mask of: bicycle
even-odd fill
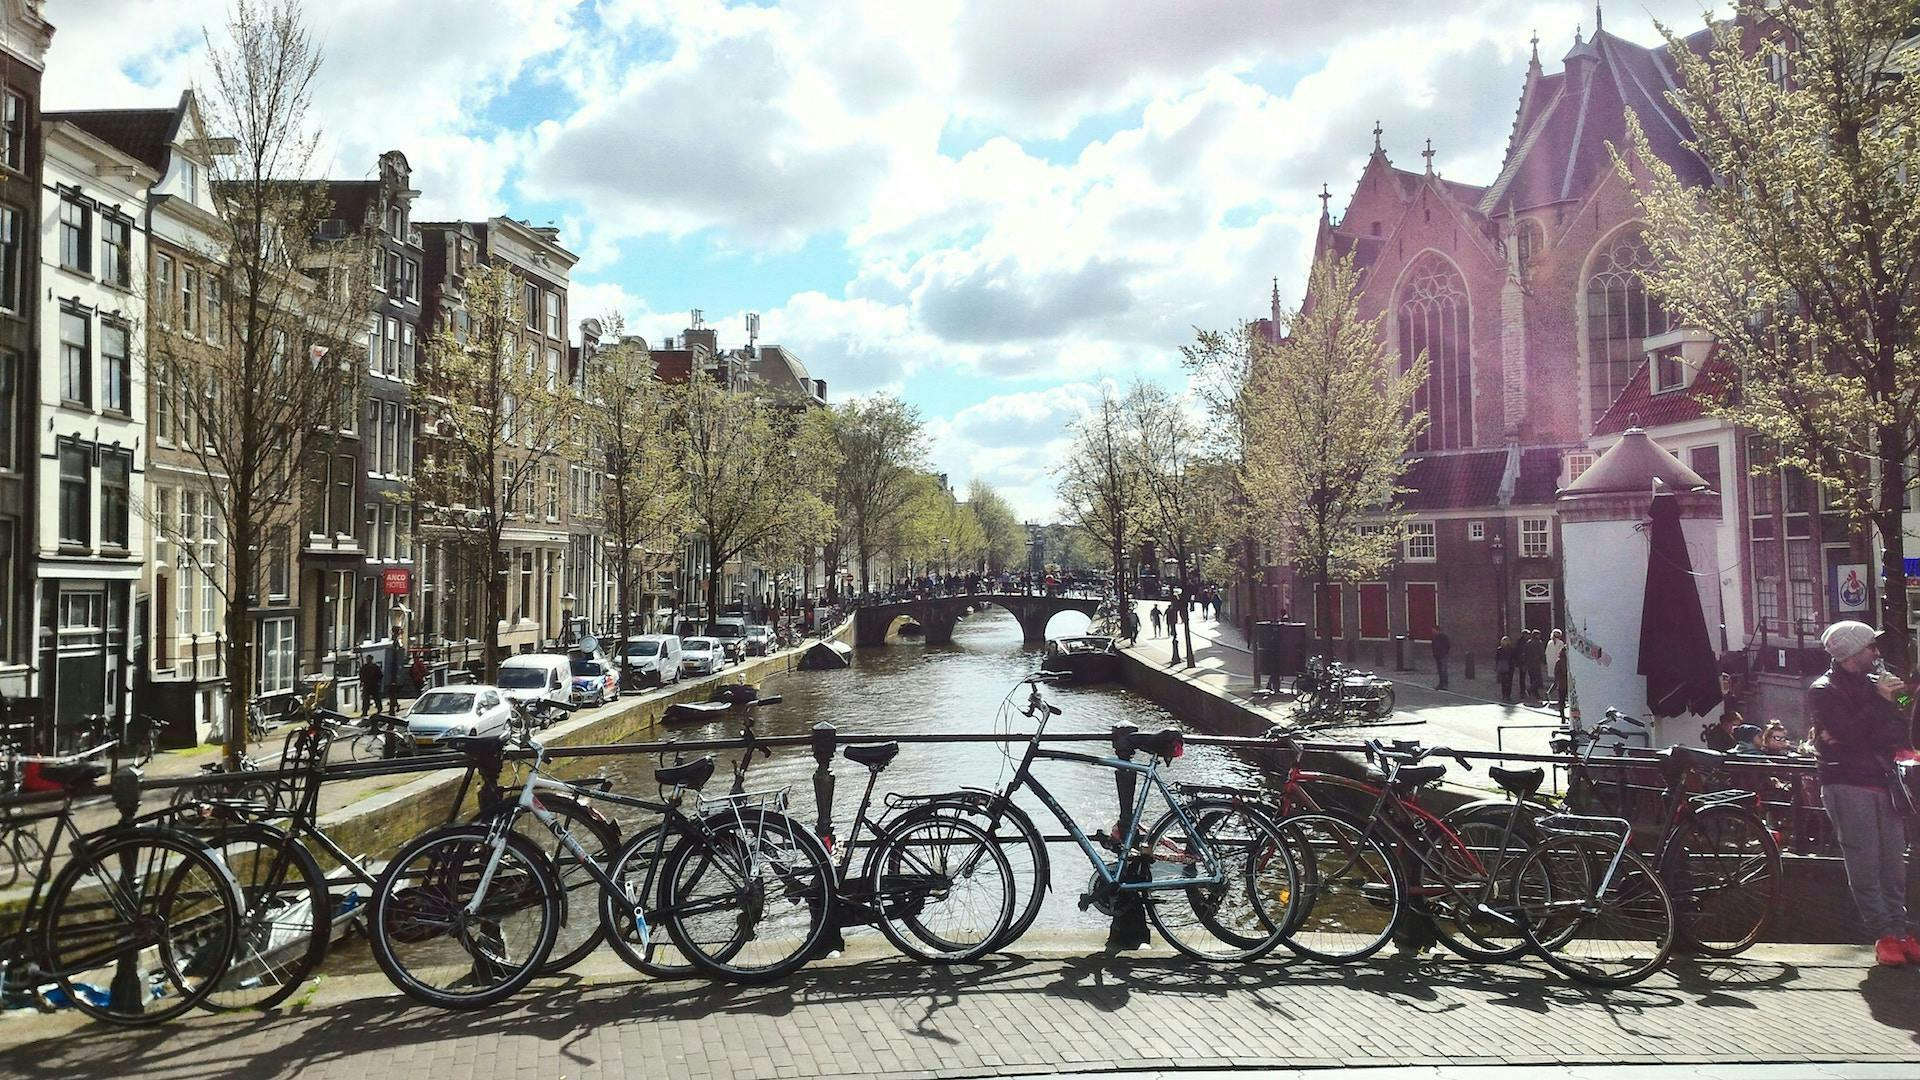
[[[656,782],[671,793],[652,801],[557,780],[546,773],[547,749],[524,731],[516,733],[518,748],[529,753],[523,787],[509,811],[480,824],[438,827],[404,846],[380,877],[370,908],[369,931],[375,959],[394,984],[415,999],[449,1009],[478,1008],[504,1000],[533,979],[555,945],[561,892],[544,855],[512,827],[521,816],[531,815],[557,839],[600,887],[603,935],[627,964],[655,974],[651,959],[654,928],[662,925],[681,956],[707,975],[737,982],[765,982],[785,976],[806,962],[829,925],[835,900],[829,856],[806,828],[784,813],[784,793],[766,792],[703,799],[697,794],[714,772],[713,756],[655,770]],[[663,825],[626,843],[603,870],[540,802],[542,792],[613,803],[662,815]],[[507,737],[446,739],[447,744],[478,761],[506,754]],[[698,800],[692,816],[680,809],[689,790]]]
[[[1289,688],[1298,703],[1297,712],[1310,721],[1331,718],[1382,720],[1392,717],[1395,701],[1395,688],[1392,682],[1368,672],[1354,671],[1337,660],[1322,656],[1308,658],[1306,669],[1293,679]]]
[[[42,988],[51,981],[59,997],[97,1019],[132,1025],[162,1022],[190,1010],[212,990],[234,951],[243,902],[233,878],[204,845],[185,833],[148,824],[132,824],[139,802],[139,777],[131,767],[115,770],[109,791],[123,818],[120,825],[84,834],[73,822],[74,801],[89,795],[107,767],[91,763],[45,766],[41,777],[59,787],[60,806],[54,811],[23,810],[13,805],[2,811],[6,828],[17,829],[44,821],[53,821],[51,841],[42,848],[39,870],[16,929],[0,942],[0,998],[28,997],[43,1007],[53,1000]],[[70,849],[68,865],[52,873],[55,852]]]

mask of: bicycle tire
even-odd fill
[[[232,959],[244,905],[232,876],[195,838],[169,830],[137,828],[88,837],[88,852],[76,855],[53,880],[41,924],[41,951],[62,992],[74,1006],[95,1018],[124,1025],[141,1025],[169,1020],[194,1008],[215,986]],[[140,1002],[114,1001],[112,985],[130,973],[127,988],[141,997]],[[118,924],[124,936],[103,953],[94,945],[103,926],[110,935]],[[152,963],[158,970],[124,972],[123,951],[137,964]],[[136,913],[129,933],[116,908]],[[94,999],[107,986],[105,1005]]]
[[[1404,907],[1405,883],[1392,853],[1366,830],[1365,825],[1333,813],[1298,813],[1274,823],[1294,854],[1299,874],[1299,897],[1281,940],[1289,950],[1302,957],[1330,964],[1354,963],[1373,955],[1390,941]]]
[[[367,927],[373,957],[394,985],[414,999],[449,1010],[481,1008],[505,1000],[535,978],[551,952],[558,930],[558,889],[541,853],[516,832],[505,832],[501,863],[489,887],[486,917],[468,916],[463,910],[490,856],[492,831],[486,827],[466,825],[436,828],[404,846],[382,874],[374,890]],[[467,972],[485,985],[465,993],[425,982],[429,971]]]
[[[1009,798],[1000,799],[987,793],[957,792],[906,811],[899,820],[922,814],[951,811],[965,814],[978,825],[992,822],[994,836],[1008,860],[1015,891],[1014,912],[1000,938],[989,951],[998,952],[1007,950],[1020,940],[1036,921],[1050,886],[1051,867],[1046,841],[1030,816]],[[996,819],[994,802],[999,804]]]
[[[666,891],[665,924],[673,942],[697,966],[714,977],[737,983],[763,983],[786,976],[810,960],[831,921],[835,900],[834,873],[823,847],[799,821],[769,810],[720,811],[703,820],[700,832],[689,832],[667,857],[664,873]]]
[[[1532,947],[1549,965],[1575,981],[1610,989],[1640,982],[1664,966],[1675,944],[1676,926],[1673,904],[1658,872],[1641,856],[1629,849],[1619,852],[1619,867],[1603,896],[1597,886],[1614,859],[1618,839],[1583,835],[1554,835],[1537,844],[1523,861],[1515,883],[1525,932]],[[1526,887],[1529,881],[1547,881],[1549,888],[1538,893]]]
[[[1450,887],[1426,895],[1420,904],[1430,917],[1441,945],[1462,958],[1482,963],[1501,962],[1525,955],[1532,947],[1519,922],[1515,888],[1525,857],[1538,836],[1524,820],[1516,824],[1513,837],[1508,837],[1505,816],[1493,821],[1491,814],[1469,815],[1449,824],[1465,850],[1453,846],[1444,836],[1435,840],[1445,845],[1439,860]],[[1429,873],[1424,864],[1412,859],[1414,881],[1423,883]],[[1478,912],[1482,894],[1494,914]]]
[[[1014,908],[1013,876],[1007,858],[993,835],[959,815],[928,814],[895,821],[882,831],[868,864],[867,891],[879,912],[878,929],[903,953],[927,963],[948,964],[971,961],[993,949],[1005,932]]]
[[[1370,713],[1374,719],[1387,719],[1393,715],[1396,698],[1395,688],[1389,683],[1376,688],[1374,700],[1371,704]]]
[[[1142,892],[1148,916],[1167,943],[1191,958],[1213,963],[1240,963],[1258,959],[1279,946],[1297,898],[1297,869],[1288,846],[1263,812],[1229,802],[1202,801],[1184,809],[1195,833],[1190,836],[1180,814],[1169,809],[1146,834],[1145,856],[1156,887]],[[1202,876],[1203,859],[1192,843],[1196,839],[1212,851],[1225,879],[1219,883],[1180,886],[1179,882]]]
[[[616,904],[616,895],[601,889],[601,914],[603,938],[620,958],[636,970],[659,979],[682,979],[703,975],[705,970],[695,965],[673,943],[660,913],[665,907],[664,866],[676,843],[669,837],[662,837],[669,829],[679,832],[685,827],[664,820],[626,841],[607,866],[609,876],[631,896],[637,889],[650,889],[651,897],[643,902],[649,930],[649,942],[643,947],[634,931],[631,913]]]
[[[1740,806],[1722,805],[1697,810],[1681,827],[1666,848],[1660,870],[1676,909],[1681,940],[1700,953],[1726,958],[1743,952],[1759,940],[1778,905],[1782,884],[1781,857],[1778,842],[1758,816]]]
[[[296,992],[322,963],[330,943],[332,907],[326,879],[313,855],[286,831],[263,824],[241,824],[202,836],[234,876],[247,903],[233,958],[213,991],[199,1004],[212,1011],[274,1008]]]
[[[601,886],[579,858],[531,813],[517,814],[514,823],[515,832],[530,841],[546,858],[560,892],[560,915],[554,950],[541,968],[541,974],[557,974],[580,963],[604,941],[604,926],[598,909]],[[561,820],[562,826],[582,847],[596,864],[604,869],[619,846],[618,828],[573,799],[547,794],[540,797],[541,807]],[[483,824],[515,807],[515,803],[504,802],[495,809],[477,816],[474,823]]]

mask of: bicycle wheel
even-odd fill
[[[1636,984],[1663,966],[1673,947],[1675,931],[1674,907],[1659,876],[1641,856],[1630,850],[1619,851],[1617,838],[1560,834],[1536,845],[1522,862],[1515,888],[1529,943],[1552,967],[1577,981],[1607,988]]]
[[[867,886],[880,914],[878,929],[902,952],[928,963],[953,963],[973,960],[993,948],[1010,922],[1014,901],[1012,873],[1005,855],[991,834],[958,815],[932,814],[897,821],[886,828],[867,864]]]
[[[512,828],[546,858],[560,892],[559,924],[552,956],[541,966],[541,974],[555,974],[574,966],[593,952],[603,941],[603,926],[599,911],[600,885],[586,866],[606,867],[613,852],[619,849],[618,828],[575,800],[547,795],[542,797],[539,804],[558,819],[561,827],[586,851],[587,862],[576,855],[530,812],[517,814]],[[492,814],[475,819],[478,825],[514,806],[506,802]]]
[[[477,826],[453,826],[431,831],[402,848],[375,885],[367,927],[374,958],[396,987],[420,1001],[448,1009],[470,1009],[498,1003],[529,983],[552,951],[559,924],[559,892],[544,858],[523,836],[506,832],[499,862],[483,896],[477,888],[494,852],[490,829]]]
[[[1681,939],[1707,955],[1732,957],[1758,942],[1777,904],[1782,884],[1780,849],[1772,833],[1756,815],[1740,807],[1725,805],[1701,809],[1682,825],[1666,852],[1661,868],[1678,916]]]
[[[1379,951],[1391,938],[1402,908],[1403,886],[1399,870],[1386,848],[1360,825],[1332,814],[1302,813],[1280,820],[1276,826],[1294,857],[1299,875],[1299,896],[1282,941],[1293,953],[1322,962],[1338,964],[1357,962]]]
[[[214,989],[232,958],[244,903],[230,873],[193,837],[164,830],[136,829],[89,838],[87,853],[76,856],[56,877],[49,891],[41,929],[45,963],[69,1001],[94,1018],[125,1024],[145,1024],[171,1019],[194,1007]]]
[[[204,836],[209,848],[221,858],[238,883],[246,905],[233,961],[201,1005],[216,1010],[275,1007],[295,992],[318,967],[326,954],[331,934],[331,902],[324,876],[311,852],[284,831],[266,825],[248,824],[229,827]]]
[[[1424,886],[1420,906],[1432,917],[1436,934],[1443,946],[1461,957],[1479,962],[1499,962],[1522,956],[1531,948],[1522,926],[1514,889],[1523,860],[1536,839],[1536,832],[1525,818],[1515,823],[1513,835],[1508,836],[1509,809],[1480,807],[1466,814],[1442,820],[1459,842],[1443,834],[1434,838],[1433,860],[1439,865],[1437,874],[1416,861],[1414,877]],[[1533,886],[1544,888],[1537,869],[1529,872]]]
[[[1148,832],[1144,853],[1153,885],[1144,895],[1148,916],[1164,938],[1178,951],[1203,961],[1227,963],[1255,960],[1277,947],[1293,915],[1297,878],[1294,858],[1277,830],[1256,810],[1227,803],[1202,803],[1186,808],[1187,820],[1171,809]],[[1211,877],[1217,868],[1221,881],[1181,885],[1184,881]]]
[[[1396,698],[1394,685],[1387,684],[1376,688],[1370,711],[1373,718],[1378,719],[1386,719],[1393,715]]]
[[[664,821],[629,839],[611,859],[607,868],[610,878],[622,887],[620,898],[602,888],[601,895],[602,935],[620,958],[638,971],[662,979],[681,979],[703,974],[673,943],[660,913],[665,904],[664,866],[676,845],[681,829]],[[631,907],[637,901],[644,911],[649,937],[644,946],[636,929]]]
[[[967,793],[960,793],[949,799],[945,798],[908,811],[901,820],[928,813],[957,813],[983,828],[989,828],[1007,860],[1014,891],[1014,910],[1006,928],[989,951],[1003,951],[1009,948],[1031,928],[1041,910],[1050,881],[1050,861],[1045,840],[1029,815],[1012,801],[999,802],[997,820],[992,797],[969,798]]]
[[[737,982],[765,982],[782,977],[806,963],[830,922],[834,898],[833,872],[824,849],[802,825],[782,814],[763,810],[740,810],[712,814],[671,850],[664,868],[665,925],[673,941],[694,964],[713,976]]]

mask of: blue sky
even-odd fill
[[[366,175],[383,149],[406,151],[423,195],[419,216],[479,218],[498,213],[561,226],[563,242],[581,255],[570,306],[575,320],[617,312],[652,341],[679,332],[697,307],[729,346],[744,343],[743,314],[760,313],[764,340],[794,349],[835,397],[890,391],[919,406],[933,435],[934,464],[960,484],[982,477],[1034,519],[1052,515],[1051,471],[1069,424],[1105,381],[1182,383],[1177,350],[1195,331],[1265,314],[1274,277],[1288,302],[1299,295],[1325,181],[1342,203],[1382,121],[1389,153],[1406,165],[1432,137],[1443,175],[1485,183],[1498,167],[1535,29],[1550,72],[1595,8],[1571,2],[1353,0],[1339,7],[1243,0],[1143,3],[1126,0],[798,0],[747,4],[710,0],[334,0],[308,5],[307,18],[329,57],[313,107],[332,176]],[[48,108],[168,105],[203,72],[201,26],[224,21],[221,0],[49,0],[46,14],[58,27],[45,81]],[[1647,0],[1606,10],[1607,30],[1652,43],[1654,17],[1696,26],[1698,0]]]

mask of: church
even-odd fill
[[[1554,498],[1630,425],[1643,428],[1723,495],[1719,561],[1727,623],[1718,648],[1747,655],[1739,676],[1797,680],[1832,609],[1835,573],[1871,563],[1870,551],[1836,519],[1822,521],[1807,481],[1776,470],[1745,480],[1767,449],[1708,413],[1717,398],[1737,391],[1737,381],[1706,335],[1672,324],[1643,280],[1652,265],[1632,191],[1615,169],[1609,146],[1625,146],[1627,111],[1638,116],[1653,149],[1685,182],[1708,184],[1710,168],[1687,146],[1692,130],[1665,97],[1679,78],[1664,45],[1646,47],[1608,32],[1598,9],[1591,38],[1578,31],[1555,72],[1544,70],[1536,37],[1500,171],[1484,186],[1442,176],[1430,140],[1417,170],[1394,164],[1375,125],[1372,151],[1341,214],[1324,188],[1314,258],[1351,256],[1361,273],[1361,314],[1381,318],[1385,342],[1407,363],[1424,351],[1430,367],[1416,404],[1429,418],[1403,479],[1407,526],[1398,561],[1380,580],[1331,587],[1312,604],[1283,567],[1268,568],[1255,618],[1290,615],[1319,629],[1329,620],[1345,654],[1371,664],[1393,656],[1392,639],[1408,637],[1410,660],[1444,627],[1457,663],[1470,652],[1485,670],[1501,637],[1579,623],[1564,605],[1564,567]],[[1704,29],[1686,42],[1702,52],[1711,44]]]

